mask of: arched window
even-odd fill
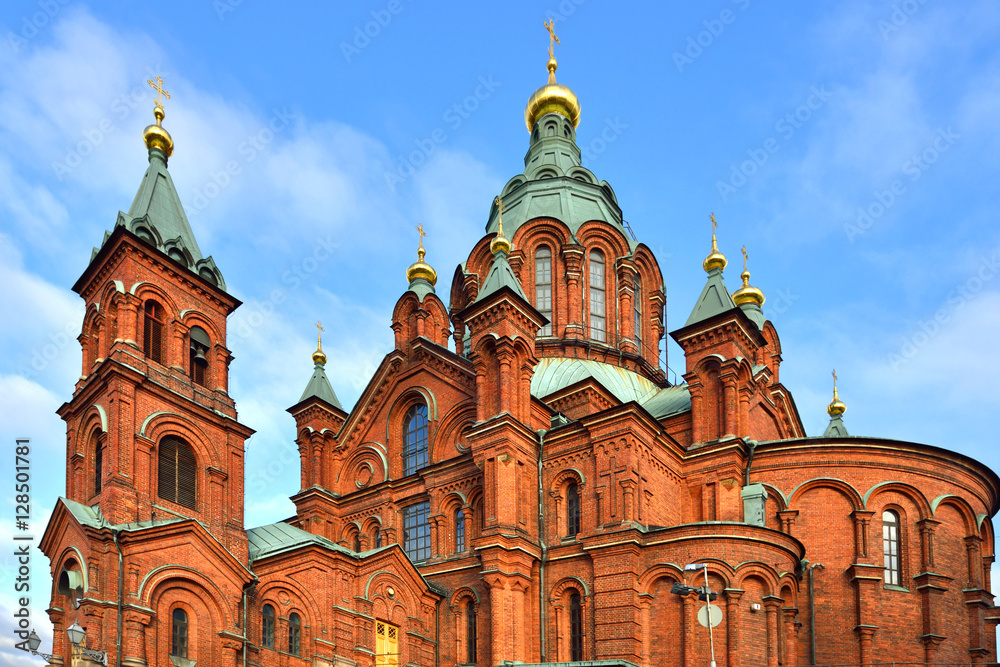
[[[571,652],[570,659],[572,662],[583,661],[583,634],[582,611],[581,597],[579,593],[574,591],[570,597],[570,648]]]
[[[634,338],[639,356],[644,356],[642,331],[643,317],[643,301],[642,284],[640,276],[637,274],[634,281],[634,293],[633,297],[634,311]]]
[[[102,491],[103,471],[103,452],[100,440],[101,431],[95,431],[92,437],[92,445],[94,453],[94,495],[98,494]]]
[[[566,486],[567,520],[567,535],[572,537],[577,535],[580,531],[580,501],[578,487],[577,483],[573,482]]]
[[[901,554],[900,521],[898,513],[892,510],[887,510],[882,513],[884,565],[884,584],[900,586],[901,574]]]
[[[99,343],[99,326],[95,318],[90,325],[88,337],[88,355],[89,367],[92,367],[100,356]],[[90,369],[90,368],[87,369],[88,374]]]
[[[607,342],[606,313],[605,288],[605,262],[603,253],[598,250],[592,250],[590,254],[589,271],[590,301],[590,336],[594,341]]]
[[[353,550],[356,552],[360,552],[362,549],[361,541],[360,532],[354,534],[353,543]]]
[[[170,654],[177,657],[184,658],[188,658],[188,625],[187,616],[184,610],[180,608],[175,608],[172,613],[171,649]]]
[[[162,306],[154,301],[150,300],[145,302],[144,311],[143,348],[144,354],[147,358],[158,363],[163,363],[164,333],[164,324],[165,316]]]
[[[374,530],[374,535],[373,540],[374,548],[382,548],[382,535],[379,527],[376,526]]]
[[[465,612],[466,620],[466,664],[475,664],[477,661],[477,624],[474,601],[470,599],[466,604]]]
[[[301,619],[297,613],[293,612],[289,615],[288,624],[288,652],[293,655],[300,656],[301,646]]]
[[[463,552],[465,549],[465,527],[464,514],[462,510],[458,509],[455,513],[455,552]]]
[[[409,475],[426,466],[428,462],[428,419],[427,406],[423,404],[417,404],[410,408],[404,420],[403,437],[403,476]]]
[[[552,322],[553,313],[552,294],[552,253],[549,247],[542,245],[535,251],[535,308],[551,322],[542,327],[539,332],[538,336],[551,336],[553,331]]]
[[[273,606],[269,604],[264,604],[262,611],[261,642],[262,648],[266,648],[275,649],[275,612]]]
[[[191,509],[196,509],[196,462],[193,453],[188,445],[180,439],[172,437],[166,437],[160,442],[158,457],[158,497],[170,501]]]
[[[189,372],[193,382],[202,386],[207,386],[208,372],[209,364],[208,355],[211,345],[210,340],[204,329],[198,326],[191,327],[189,336],[190,340],[189,351]]]
[[[113,345],[118,336],[118,325],[117,321],[118,313],[118,306],[117,301],[112,300],[110,304],[106,315],[106,319],[108,330],[108,344],[109,348]]]

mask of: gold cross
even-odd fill
[[[318,342],[317,349],[321,349],[321,333],[326,329],[322,326],[321,321],[317,321],[314,325],[318,330]]]
[[[549,18],[548,22],[543,22],[543,24],[547,30],[550,36],[549,57],[554,59],[554,44],[559,44],[560,42],[554,31],[554,24],[553,19]]]
[[[423,249],[423,239],[426,234],[423,227],[421,223],[416,226],[420,239],[420,248]]]
[[[745,245],[742,248],[742,253],[744,260],[744,271],[748,270],[747,269],[747,264],[748,256]]]
[[[155,100],[155,105],[162,108],[161,93],[165,99],[171,99],[171,96],[168,91],[163,88],[163,79],[158,74],[153,81],[153,79],[147,79],[148,85],[157,92]]]
[[[498,208],[498,235],[503,237],[502,214],[505,209],[500,195],[495,198],[495,203]]]
[[[717,222],[715,218],[714,212],[713,211],[710,215],[710,219],[712,224],[713,236],[713,238],[716,234],[717,226]]]
[[[832,373],[832,374],[834,381],[834,389],[836,389],[837,381],[837,375],[835,369],[834,369]]]

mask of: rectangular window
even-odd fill
[[[535,308],[551,322],[539,330],[539,336],[551,336],[553,331],[551,323],[553,314],[552,301],[552,271],[551,252],[548,247],[542,246],[536,251],[535,258]]]
[[[412,562],[419,562],[427,560],[430,556],[429,501],[425,501],[403,508],[403,549]]]
[[[396,667],[399,663],[399,628],[381,621],[376,621],[376,647],[375,664],[379,667]]]

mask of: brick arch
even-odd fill
[[[585,582],[580,577],[574,576],[568,576],[559,580],[551,589],[550,600],[557,601],[563,598],[570,589],[576,589],[581,595],[584,601],[590,600],[590,592]]]
[[[361,524],[361,531],[366,534],[371,534],[375,528],[381,530],[383,526],[380,515],[374,514],[365,519]]]
[[[575,468],[565,468],[555,475],[550,486],[550,493],[559,493],[570,481],[575,481],[579,487],[583,487],[586,483],[585,478],[582,472]]]
[[[979,534],[983,541],[983,556],[993,556],[995,549],[995,540],[993,524],[991,520],[987,514],[978,514],[977,519],[979,530]]]
[[[871,508],[875,500],[885,494],[895,492],[912,501],[917,508],[919,513],[917,520],[928,518],[932,515],[931,506],[922,492],[911,484],[899,481],[886,481],[875,485],[865,492],[863,498],[864,508]]]
[[[717,558],[701,558],[693,561],[699,563],[704,563],[708,565],[709,577],[715,576],[721,580],[726,588],[732,587],[732,584],[737,575],[737,570],[727,562]],[[704,586],[704,574],[701,570],[689,572],[682,572],[683,575],[687,575],[688,583],[695,586]],[[683,577],[680,581],[684,581]]]
[[[219,344],[223,344],[223,335],[214,322],[205,314],[199,311],[188,309],[179,313],[178,318],[181,323],[189,329],[194,326],[198,326],[204,329],[208,335],[213,345]]]
[[[276,598],[270,597],[271,591],[284,588],[294,593],[290,603],[287,607],[286,617],[293,611],[297,611],[302,619],[303,627],[310,624],[308,619],[322,619],[323,608],[309,589],[305,587],[290,577],[285,577],[281,579],[268,582],[262,585],[258,592],[258,608],[262,608],[266,602],[270,601],[277,611],[287,605],[281,605]]]
[[[962,516],[966,535],[978,535],[979,531],[979,524],[975,513],[970,504],[963,497],[952,494],[944,494],[931,501],[930,505],[933,515],[937,515],[937,511],[940,506],[945,505],[955,508],[959,513]]]
[[[779,577],[772,567],[764,563],[756,561],[749,561],[740,564],[735,570],[733,579],[735,583],[735,588],[744,588],[744,582],[749,579],[756,578],[764,583],[764,589],[768,595],[775,595],[779,588]]]
[[[590,221],[583,224],[576,233],[577,238],[581,244],[585,246],[587,252],[595,248],[605,251],[607,264],[612,268],[616,259],[627,256],[631,254],[629,243],[623,232],[603,221]]]
[[[59,564],[52,570],[55,574],[52,579],[51,594],[51,599],[55,598],[56,593],[59,581],[59,574],[69,560],[75,560],[80,568],[80,572],[83,582],[83,588],[84,592],[88,592],[90,588],[88,565],[87,561],[78,547],[70,545],[65,548],[58,556],[52,559],[52,562]]]
[[[633,258],[644,284],[657,289],[663,289],[663,278],[657,261],[651,250],[643,243],[639,243],[632,254]]]
[[[337,490],[344,495],[356,491],[360,488],[366,488],[383,482],[389,479],[390,466],[382,446],[375,443],[366,442],[356,448],[354,452],[341,464],[335,483]],[[367,483],[360,485],[366,475],[363,471],[366,467],[371,470],[370,478]]]
[[[178,565],[163,565],[149,572],[140,583],[138,597],[148,608],[156,610],[164,596],[173,588],[182,588],[203,599],[212,619],[212,624],[217,631],[235,625],[237,610],[233,611],[234,617],[230,617],[224,605],[227,596],[211,578],[190,567]]]
[[[788,509],[788,499],[781,490],[772,484],[767,482],[760,482],[769,491],[768,496],[768,500],[773,498],[777,504],[778,510],[776,511],[783,511]]]
[[[153,299],[160,303],[167,312],[167,324],[171,320],[176,318],[180,310],[179,306],[166,290],[154,283],[144,281],[140,281],[131,286],[129,292],[136,297],[143,303],[149,299]],[[140,306],[139,312],[141,316],[142,309]]]
[[[357,521],[346,521],[341,529],[340,539],[336,541],[347,545],[347,548],[353,550],[353,540],[354,536],[360,536],[362,531],[361,526]]]
[[[461,603],[471,599],[475,604],[477,608],[481,601],[479,594],[475,589],[470,586],[462,586],[453,593],[449,601],[449,605],[451,609],[455,609],[460,608]]]
[[[438,461],[451,457],[455,452],[464,453],[469,451],[468,442],[463,443],[467,446],[462,447],[465,429],[476,421],[476,407],[474,402],[466,401],[454,407],[440,420],[437,430],[434,446],[433,460]]]
[[[806,492],[815,488],[829,488],[840,492],[848,499],[852,506],[852,510],[860,510],[865,506],[862,497],[854,487],[849,483],[839,479],[822,477],[808,480],[798,485],[788,496],[788,508],[794,509],[793,504]]]
[[[669,579],[679,582],[684,582],[684,577],[682,568],[672,563],[659,563],[649,568],[638,577],[638,586],[641,594],[652,595],[652,590],[659,581],[663,579]]]
[[[223,468],[218,453],[212,445],[211,440],[196,424],[185,416],[177,413],[163,411],[150,414],[144,421],[139,434],[157,443],[157,448],[164,437],[173,436],[183,439],[192,448],[199,463],[198,468],[200,478],[204,469],[208,467]],[[151,474],[155,476],[155,465],[151,465]]]

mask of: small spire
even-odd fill
[[[716,232],[717,228],[717,222],[713,211],[710,215],[710,220],[712,224],[712,245],[710,253],[703,262],[703,267],[706,272],[710,272],[714,269],[724,270],[728,262],[724,255],[720,252],[718,248]]]
[[[748,254],[745,245],[741,248],[744,260],[744,269],[741,275],[743,282],[741,287],[732,295],[734,301],[737,305],[741,305],[749,303],[754,303],[758,306],[762,306],[765,300],[765,298],[761,290],[749,284],[750,273],[747,269]]]
[[[497,196],[494,201],[498,208],[498,229],[496,237],[491,242],[490,249],[493,254],[499,252],[510,253],[512,246],[510,242],[505,236],[503,231],[502,214],[505,209],[501,196]]]
[[[426,252],[423,245],[423,238],[426,235],[422,223],[416,226],[419,236],[418,260],[407,269],[406,273],[407,281],[411,284],[418,279],[424,279],[432,286],[436,284],[437,276],[436,271],[427,263],[424,260]]]
[[[579,101],[575,94],[567,87],[557,83],[555,73],[558,65],[554,53],[554,45],[561,43],[555,33],[553,19],[543,23],[549,35],[549,59],[547,63],[548,77],[547,84],[537,89],[529,100],[525,110],[525,120],[528,131],[531,132],[536,121],[547,113],[558,113],[564,116],[573,124],[574,128],[579,126],[581,110]]]
[[[312,359],[316,365],[325,365],[327,361],[327,357],[322,349],[321,333],[325,330],[320,321],[316,321],[315,325],[318,331],[318,336],[317,349],[312,355]]]
[[[148,79],[147,84],[156,91],[154,114],[157,122],[153,125],[147,126],[143,132],[143,137],[152,160],[154,149],[162,152],[168,159],[171,155],[173,150],[173,141],[171,135],[162,126],[162,122],[165,116],[165,111],[162,104],[162,98],[170,100],[171,96],[167,90],[163,88],[163,78],[157,75],[154,79]]]
[[[548,84],[556,84],[555,73],[557,66],[557,62],[554,53],[554,44],[560,44],[559,38],[556,35],[554,29],[554,22],[551,18],[546,22],[542,22],[549,34],[550,42],[548,51],[549,55],[549,60],[547,64],[547,68],[549,72]]]
[[[834,382],[833,399],[828,406],[827,411],[831,418],[839,418],[846,410],[846,405],[839,399],[837,387],[837,376],[835,368],[832,373]]]

